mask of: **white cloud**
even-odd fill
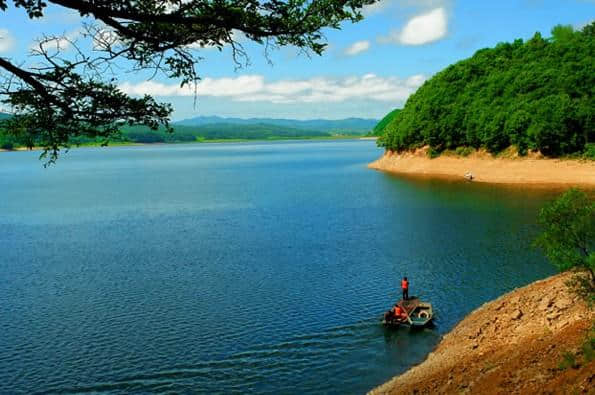
[[[155,96],[193,96],[196,92],[197,96],[225,97],[238,102],[306,103],[320,103],[343,102],[350,100],[371,100],[397,102],[403,102],[425,81],[426,77],[422,75],[414,75],[405,79],[394,77],[381,77],[373,74],[340,78],[317,77],[299,80],[281,80],[267,83],[262,75],[244,75],[233,78],[221,78],[217,79],[207,78],[200,81],[195,88],[191,86],[180,87],[176,85],[150,81],[134,84],[126,82],[120,85],[120,89],[128,94],[135,95],[149,94]]]
[[[408,87],[416,89],[422,85],[425,82],[426,78],[424,75],[418,74],[419,75],[414,75],[410,77],[406,80],[406,83]]]
[[[136,95],[150,94],[156,96],[194,96],[196,87],[196,93],[200,96],[231,97],[236,96],[241,96],[261,92],[264,86],[264,78],[259,75],[245,75],[235,78],[220,78],[218,79],[206,78],[200,81],[196,86],[188,85],[181,87],[176,84],[165,84],[153,81],[145,81],[137,84],[123,83],[120,87],[121,90],[129,94]]]
[[[79,28],[67,33],[61,35],[46,37],[37,40],[30,45],[29,49],[34,51],[38,51],[42,48],[46,51],[55,51],[57,52],[69,50],[72,44],[80,37],[81,33],[81,29]]]
[[[433,42],[442,38],[446,35],[448,30],[447,23],[447,14],[444,8],[440,7],[423,14],[415,16],[409,20],[401,31],[393,31],[388,36],[379,38],[379,42],[388,43],[393,42],[408,45],[421,45]]]
[[[413,18],[406,24],[400,35],[400,40],[403,44],[412,45],[420,45],[438,40],[446,35],[447,31],[447,16],[444,8],[438,8],[425,14],[420,15]]]
[[[345,54],[350,56],[354,56],[366,51],[370,48],[370,42],[366,40],[361,40],[363,41],[359,41],[355,42],[344,51]]]
[[[15,45],[15,40],[7,29],[0,29],[0,53],[10,51]]]
[[[380,0],[374,3],[363,7],[362,12],[366,18],[381,13],[392,12],[396,9],[400,9],[397,13],[404,9],[411,8],[426,10],[448,5],[452,0]]]

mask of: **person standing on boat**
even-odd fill
[[[401,286],[402,290],[403,300],[408,300],[408,295],[409,283],[407,277],[404,277],[402,281],[401,282]]]

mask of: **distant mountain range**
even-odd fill
[[[198,117],[173,123],[173,132],[168,133],[163,126],[151,131],[147,126],[133,125],[124,125],[121,129],[121,134],[112,138],[113,141],[144,143],[176,143],[202,141],[249,140],[311,139],[350,136],[361,136],[371,133],[378,121],[374,119],[351,118],[339,120],[303,120],[256,118],[246,119],[211,116],[209,117]],[[10,149],[27,144],[14,136],[7,135],[0,127],[0,148]],[[79,136],[69,139],[73,145],[100,143],[101,139],[85,136]],[[0,113],[0,124],[3,119],[11,118],[10,114]]]
[[[364,134],[369,132],[374,129],[379,120],[375,119],[351,118],[337,120],[327,120],[323,119],[303,120],[264,118],[251,118],[247,119],[239,118],[230,118],[214,116],[201,116],[176,122],[173,125],[193,126],[218,125],[226,124],[229,125],[244,125],[248,126],[263,125],[282,127],[312,131],[332,133],[345,133]]]
[[[200,116],[171,123],[173,126],[188,126],[192,127],[201,126],[209,126],[209,129],[218,128],[227,130],[237,125],[249,126],[249,129],[261,130],[263,128],[274,130],[296,131],[297,130],[321,132],[331,134],[335,133],[342,134],[365,134],[371,132],[378,123],[378,119],[350,118],[335,120],[318,119],[308,120],[280,119],[270,118],[230,118],[215,116]],[[0,120],[10,118],[10,114],[0,112]]]

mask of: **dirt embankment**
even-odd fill
[[[445,154],[431,160],[427,155],[427,147],[415,151],[400,153],[388,151],[380,158],[369,165],[370,168],[395,173],[430,177],[462,179],[470,172],[473,176],[473,182],[510,184],[573,186],[595,187],[595,161],[585,160],[547,159],[535,154],[523,157],[513,154],[495,157],[486,152],[475,152],[466,157]]]
[[[595,394],[595,361],[587,362],[580,354],[594,319],[595,315],[580,298],[569,292],[566,282],[571,278],[572,273],[564,273],[534,283],[506,294],[499,298],[482,306],[470,314],[450,332],[424,362],[372,391],[371,394],[403,394],[467,393],[480,394],[586,393]],[[580,366],[560,369],[559,365],[567,351],[575,354]]]

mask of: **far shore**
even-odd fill
[[[413,152],[396,153],[391,151],[386,151],[382,157],[367,166],[373,169],[398,174],[431,178],[456,179],[465,180],[467,175],[472,174],[472,182],[486,183],[552,187],[577,186],[595,188],[595,161],[591,160],[559,159],[547,159],[534,154],[526,157],[495,157],[487,153],[474,153],[466,157],[451,155],[442,155],[436,158],[429,158],[423,148]]]
[[[328,136],[296,138],[284,138],[262,139],[216,139],[196,141],[178,142],[162,142],[148,143],[126,142],[112,142],[105,146],[98,143],[93,143],[77,145],[74,145],[67,149],[70,149],[93,147],[99,147],[104,148],[126,146],[139,146],[162,145],[189,144],[229,143],[265,142],[292,141],[317,141],[340,140],[376,140],[378,137],[374,137],[355,135],[339,135],[335,136]],[[25,147],[16,147],[10,150],[0,148],[0,152],[36,151],[43,150],[43,147],[35,146],[31,148]],[[60,149],[65,150],[65,148]]]

